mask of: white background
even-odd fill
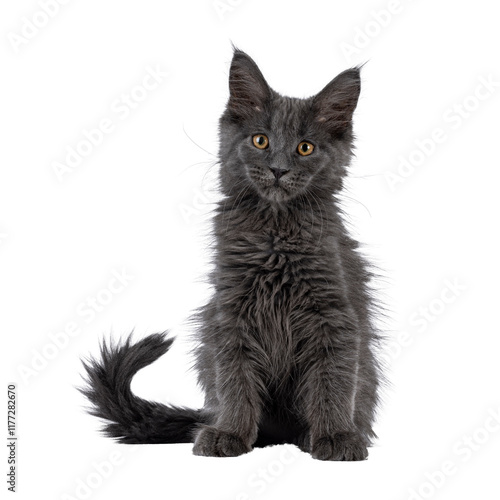
[[[35,499],[166,497],[218,499],[313,498],[439,499],[498,498],[499,421],[498,365],[498,196],[500,83],[498,14],[492,1],[311,1],[222,0],[217,6],[211,1],[66,1],[41,28],[27,26],[30,22],[45,23],[40,4],[32,0],[2,2],[1,28],[0,273],[3,393],[8,382],[18,383],[18,498]],[[211,203],[218,198],[212,184],[216,174],[217,120],[226,102],[231,41],[255,58],[271,86],[281,93],[301,97],[315,94],[340,71],[364,61],[362,93],[355,119],[358,148],[344,202],[354,232],[384,276],[377,284],[388,314],[381,324],[390,339],[385,353],[390,381],[376,427],[380,438],[364,463],[321,463],[289,447],[267,448],[232,460],[192,457],[190,445],[120,446],[98,435],[99,422],[83,411],[84,401],[74,387],[80,384],[80,357],[97,352],[100,338],[126,336],[134,327],[136,338],[169,328],[178,340],[168,355],[136,376],[133,386],[138,396],[199,407],[203,400],[189,366],[186,318],[210,293],[203,280],[207,270]],[[114,126],[78,165],[59,179],[53,168],[104,119]],[[150,67],[170,73],[153,90],[137,89]],[[120,293],[105,292],[115,271],[132,277]],[[142,100],[129,112],[116,102],[130,92]],[[110,300],[94,317],[88,311],[88,297]],[[96,472],[96,464],[113,460],[113,467]],[[402,158],[411,159],[415,169],[401,170]],[[401,176],[392,188],[387,172]],[[425,145],[428,154],[418,152],[417,140]],[[495,81],[489,92],[480,81]],[[7,447],[1,460],[6,473]],[[71,337],[62,331],[77,326]]]

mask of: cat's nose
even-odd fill
[[[289,171],[289,169],[277,168],[273,167],[269,167],[270,169],[273,173],[276,179],[277,180],[278,180]]]

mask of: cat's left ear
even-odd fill
[[[317,121],[324,123],[327,128],[333,133],[341,133],[348,129],[351,124],[354,111],[356,107],[360,93],[361,87],[360,68],[356,67],[345,71],[341,73],[313,98],[313,110],[316,116]]]
[[[230,70],[229,83],[230,96],[228,104],[228,109],[237,115],[244,117],[262,111],[271,94],[271,90],[255,62],[247,54],[235,48]]]

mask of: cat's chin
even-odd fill
[[[285,202],[289,200],[294,197],[293,193],[291,192],[282,185],[277,185],[273,184],[273,185],[262,187],[259,190],[262,197],[269,201],[276,203],[280,203]]]

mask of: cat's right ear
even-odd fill
[[[262,111],[271,94],[271,90],[255,62],[245,53],[235,48],[233,58],[231,63],[229,79],[229,85],[230,95],[228,105],[228,109],[235,114],[242,117],[247,117]]]

